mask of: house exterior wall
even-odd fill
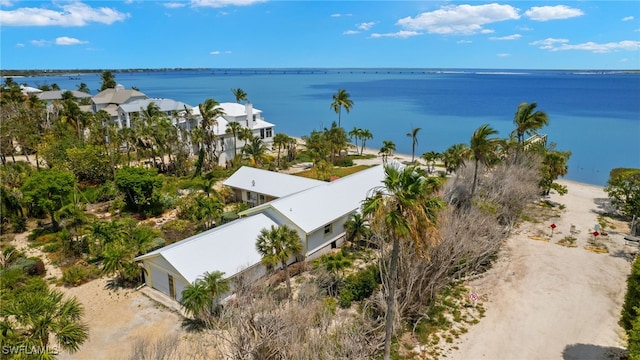
[[[172,275],[174,284],[175,295],[176,295],[175,299],[179,302],[183,289],[190,283],[180,275],[171,264],[166,261],[162,256],[156,256],[156,257],[142,260],[146,274],[145,275],[145,283],[149,286],[161,292],[170,297],[171,297],[171,293],[169,287],[168,275]]]
[[[339,240],[339,238],[343,237],[345,232],[344,225],[348,219],[350,214],[346,214],[328,224],[313,231],[307,235],[307,244],[306,255],[309,256],[326,247],[331,247],[331,243]],[[329,225],[329,232],[325,233],[325,227]]]

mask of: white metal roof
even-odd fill
[[[295,224],[307,234],[343,216],[360,208],[362,201],[368,196],[371,189],[383,185],[384,169],[382,164],[368,169],[364,170],[329,183],[314,187],[255,207],[245,211],[244,214],[258,213],[270,207],[276,210]]]
[[[142,260],[157,256],[162,256],[188,281],[192,283],[206,272],[220,271],[225,273],[225,277],[232,277],[240,271],[261,261],[261,256],[257,251],[255,246],[257,237],[263,228],[268,228],[273,225],[278,226],[272,219],[262,213],[239,219],[146,254],[136,258],[136,260]]]
[[[246,105],[237,103],[224,102],[220,103],[219,107],[221,107],[226,115],[236,117],[248,115],[246,113]],[[253,108],[252,109],[252,114],[259,114],[263,111]]]
[[[326,182],[302,177],[244,166],[239,169],[231,176],[223,182],[224,185],[280,198],[292,194],[314,187],[327,184]]]

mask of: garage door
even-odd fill
[[[151,266],[151,273],[152,287],[157,290],[160,291],[168,296],[171,296],[169,289],[169,283],[168,276],[167,272],[163,270],[153,266]]]

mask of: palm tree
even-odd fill
[[[356,212],[351,214],[347,220],[344,225],[345,229],[345,236],[347,241],[352,242],[357,240],[366,239],[370,237],[370,232],[367,221],[361,214]]]
[[[244,145],[243,150],[243,154],[248,157],[251,161],[253,165],[257,165],[258,166],[262,165],[266,158],[267,147],[264,143],[262,139],[256,137],[251,139],[251,142]]]
[[[89,331],[88,326],[81,321],[84,311],[82,304],[75,297],[65,299],[62,293],[56,290],[45,289],[37,292],[24,291],[16,293],[16,299],[5,303],[0,309],[0,326],[2,330],[3,340],[9,337],[16,341],[15,346],[31,349],[36,348],[44,350],[49,349],[49,340],[51,335],[61,349],[68,351],[72,353],[78,351],[81,345],[88,339]],[[44,359],[51,353],[42,353]],[[3,345],[8,345],[4,340]]]
[[[367,129],[362,129],[360,136],[361,142],[361,143],[360,155],[362,155],[364,150],[366,146],[366,141],[372,139],[373,137],[372,133]]]
[[[237,103],[241,103],[241,101],[248,101],[247,97],[247,93],[245,92],[240,88],[232,88],[231,91],[233,94]]]
[[[466,152],[467,144],[461,143],[453,145],[446,150],[443,154],[442,158],[446,171],[449,173],[456,171],[460,166],[464,165],[464,157]]]
[[[219,103],[212,98],[208,98],[204,103],[199,104],[200,113],[202,118],[200,124],[200,131],[201,139],[199,147],[199,153],[195,174],[196,176],[200,174],[205,161],[205,147],[208,148],[208,153],[213,153],[213,145],[216,141],[216,135],[212,132],[215,125],[217,125],[217,118],[224,115],[224,112]]]
[[[387,283],[385,326],[384,359],[390,359],[390,347],[394,320],[396,283],[401,242],[411,244],[422,254],[426,256],[428,252],[428,247],[434,240],[436,213],[442,206],[441,202],[430,195],[437,189],[438,182],[433,178],[428,179],[420,175],[413,166],[405,167],[396,162],[391,165],[385,165],[385,178],[381,187],[372,189],[371,195],[364,200],[362,207],[362,213],[369,221],[373,230],[387,239],[392,241],[392,248],[389,261],[388,274],[384,277]]]
[[[240,132],[242,129],[242,125],[236,121],[232,121],[227,124],[227,126],[226,131],[225,129],[226,134],[231,134],[233,135],[234,143],[234,155],[237,155],[237,137]]]
[[[418,143],[417,135],[421,128],[413,128],[411,132],[406,134],[406,136],[412,139],[412,159],[411,163],[413,164],[414,163],[415,153],[415,148]]]
[[[359,128],[354,127],[348,134],[354,141],[356,149],[356,154],[357,152],[358,146],[357,142],[361,137],[362,132],[363,130]]]
[[[343,107],[348,114],[353,106],[353,102],[350,98],[350,94],[344,89],[339,89],[338,92],[333,95],[333,101],[330,106],[339,116],[338,127],[341,127],[341,110]]]
[[[225,272],[215,271],[210,273],[206,272],[192,284],[186,286],[181,295],[180,304],[184,308],[186,313],[201,321],[207,322],[208,318],[214,314],[216,306],[215,305],[220,296],[228,292],[230,288],[229,280],[224,277]]]
[[[496,149],[501,140],[497,138],[489,138],[489,136],[499,133],[487,124],[485,124],[474,131],[470,141],[470,146],[467,152],[473,157],[475,165],[473,183],[471,192],[471,196],[473,196],[475,192],[477,184],[477,178],[479,163],[488,166],[491,162]]]
[[[280,164],[280,157],[282,148],[286,146],[290,141],[290,137],[287,135],[283,133],[276,133],[273,139],[273,144],[277,149],[277,165],[279,168]]]
[[[207,316],[206,315],[210,308],[212,303],[211,300],[211,294],[205,282],[198,279],[192,284],[187,285],[181,293],[180,305],[184,308],[186,314],[193,317],[198,320],[205,321]]]
[[[382,147],[380,149],[379,154],[381,154],[383,158],[383,163],[385,163],[386,164],[388,157],[393,155],[393,154],[396,149],[396,144],[389,140],[384,140],[383,143]]]
[[[286,284],[289,296],[291,296],[291,290],[290,277],[287,263],[292,256],[299,256],[302,252],[302,243],[299,234],[293,229],[285,225],[277,227],[273,225],[268,229],[262,229],[256,241],[256,249],[262,256],[261,262],[270,269],[280,264],[285,273]]]
[[[523,102],[519,105],[515,114],[513,122],[516,127],[512,133],[516,135],[518,143],[518,147],[516,149],[516,161],[518,156],[519,151],[524,144],[524,134],[532,135],[535,134],[538,129],[548,125],[548,117],[546,113],[541,111],[535,111],[537,104],[534,102],[530,104]]]
[[[433,171],[435,165],[435,161],[436,161],[442,158],[442,154],[439,153],[435,151],[428,151],[430,152],[423,153],[421,157],[426,161],[428,171],[431,172]]]

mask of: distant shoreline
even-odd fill
[[[73,76],[99,74],[105,71],[110,71],[116,73],[135,73],[181,71],[196,71],[209,72],[213,75],[231,73],[266,73],[270,74],[277,73],[289,74],[300,73],[304,74],[311,73],[322,73],[349,72],[364,73],[373,72],[378,73],[382,72],[395,73],[441,74],[456,73],[507,74],[526,72],[564,72],[576,74],[593,75],[640,74],[640,69],[622,69],[618,70],[610,69],[511,69],[489,68],[406,68],[390,67],[356,68],[348,67],[344,68],[336,67],[294,67],[272,68],[254,67],[252,68],[134,68],[112,69],[0,69],[0,77],[4,78],[9,77],[56,76]]]

